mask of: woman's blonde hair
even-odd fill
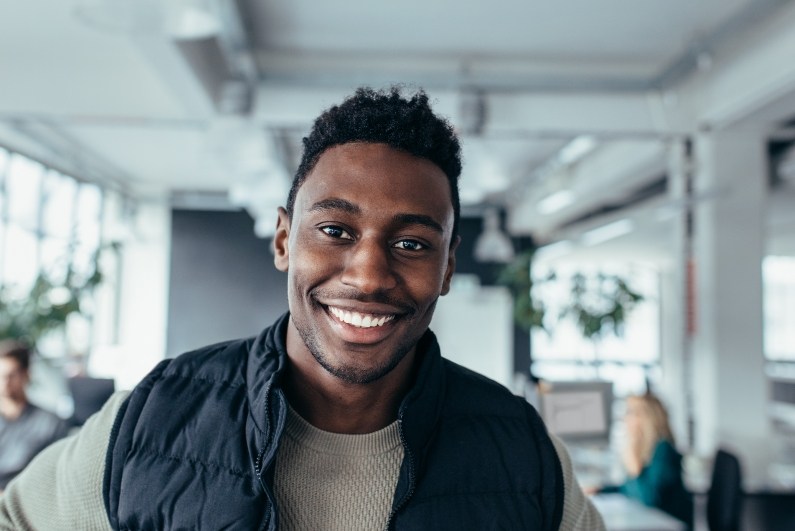
[[[633,395],[628,397],[628,402],[632,401],[640,405],[640,411],[642,438],[642,442],[640,450],[640,457],[643,463],[649,463],[656,445],[661,440],[666,440],[675,445],[674,437],[669,422],[667,410],[658,397],[649,392],[642,395]]]

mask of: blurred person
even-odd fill
[[[29,370],[31,350],[26,344],[11,340],[0,341],[0,493],[4,490],[11,479],[21,472],[30,461],[42,450],[53,442],[65,436],[67,432],[67,424],[59,417],[29,402],[26,393],[26,388],[30,378]]]
[[[627,397],[625,418],[626,440],[622,455],[622,460],[629,478],[621,485],[601,488],[598,492],[620,492],[627,496],[638,500],[646,505],[658,508],[684,522],[692,529],[693,519],[693,501],[692,496],[685,487],[682,477],[682,456],[676,449],[666,409],[660,400],[651,393]]]
[[[566,448],[549,434],[534,408],[498,384],[444,359],[429,325],[438,298],[449,291],[458,243],[460,146],[451,125],[434,114],[424,91],[406,97],[395,87],[385,91],[363,89],[319,116],[304,143],[304,152],[284,208],[279,208],[273,247],[275,266],[288,275],[288,312],[255,338],[220,343],[162,362],[129,394],[117,394],[73,437],[47,450],[11,484],[0,502],[0,528],[119,529],[472,529],[603,530],[602,519],[578,486]]]

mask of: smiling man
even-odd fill
[[[327,148],[288,205],[289,211],[280,210],[275,243],[277,268],[288,273],[288,296],[291,317],[287,329],[287,351],[292,363],[287,388],[289,402],[302,405],[299,412],[314,426],[338,433],[365,433],[379,429],[393,420],[415,365],[417,343],[427,331],[438,296],[447,293],[454,267],[457,238],[453,236],[454,216],[451,187],[444,172],[434,163],[385,144],[356,141]],[[305,395],[321,397],[316,404],[303,400]],[[308,385],[312,394],[302,391]]]
[[[449,291],[458,242],[460,146],[450,125],[434,115],[423,92],[405,98],[398,89],[380,92],[360,88],[351,98],[321,114],[304,143],[305,151],[284,209],[279,209],[274,246],[276,267],[287,273],[289,312],[255,338],[218,344],[162,362],[130,393],[117,394],[77,435],[46,450],[0,499],[0,528],[381,530],[386,529],[602,529],[602,520],[577,486],[565,448],[549,435],[534,408],[499,385],[444,359],[429,325],[438,298]]]

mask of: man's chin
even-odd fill
[[[383,378],[397,367],[411,349],[394,349],[389,358],[379,364],[365,365],[345,361],[341,359],[328,356],[323,353],[329,351],[317,351],[310,349],[315,360],[331,375],[349,384],[363,385],[375,382]],[[360,358],[368,357],[368,353],[362,352]],[[353,352],[357,349],[346,349],[347,354]]]
[[[330,374],[346,383],[358,385],[368,384],[377,381],[386,375],[394,368],[394,364],[383,366],[361,366],[329,359],[325,355],[312,352],[313,356],[321,367]]]

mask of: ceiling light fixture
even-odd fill
[[[570,253],[575,248],[574,243],[570,240],[567,239],[544,245],[538,249],[535,259],[540,262],[544,261],[553,260]]]
[[[635,228],[632,220],[625,218],[599,227],[586,232],[582,236],[582,243],[587,246],[592,246],[618,237],[630,233]]]
[[[476,89],[463,89],[459,96],[459,112],[458,123],[460,131],[463,135],[479,136],[483,134],[487,117],[487,107],[485,94],[482,90]]]
[[[221,24],[214,0],[173,0],[166,3],[166,31],[173,38],[177,40],[195,40],[208,38],[217,35],[221,32]]]
[[[569,165],[574,163],[581,159],[593,150],[597,144],[596,139],[590,135],[582,135],[575,138],[563,147],[558,154],[558,161],[563,165]]]
[[[559,211],[573,204],[576,198],[575,194],[569,190],[561,190],[551,194],[540,200],[537,204],[537,209],[540,214],[545,215],[549,215]]]
[[[595,137],[590,135],[581,135],[576,137],[565,145],[533,173],[538,180],[544,179],[561,170],[576,163],[594,150],[597,146],[597,141]]]
[[[478,237],[475,244],[474,255],[477,261],[484,262],[507,263],[513,260],[515,253],[510,237],[501,230],[499,216],[497,209],[491,208],[485,211],[483,217],[483,231]]]

